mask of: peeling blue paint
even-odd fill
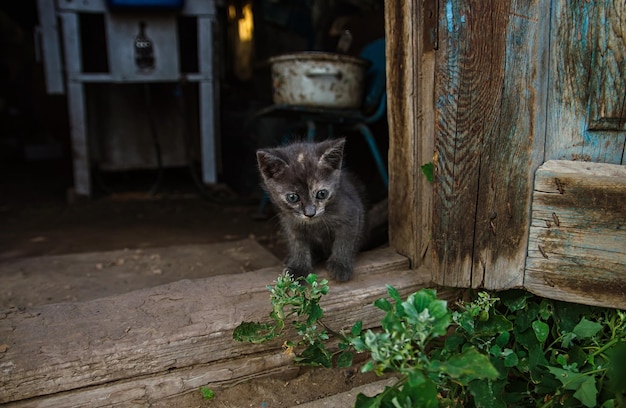
[[[466,17],[467,16],[463,15],[460,17],[460,21],[463,23],[467,22],[466,21]]]
[[[446,5],[446,16],[448,32],[451,33],[454,31],[453,9],[453,8],[451,0],[449,0]]]

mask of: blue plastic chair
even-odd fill
[[[371,63],[365,75],[365,94],[361,109],[338,109],[281,104],[271,105],[256,112],[250,119],[249,123],[254,121],[264,116],[284,117],[295,122],[297,127],[306,127],[307,140],[311,141],[315,140],[318,125],[323,124],[328,125],[329,138],[335,133],[335,128],[343,130],[357,130],[365,139],[372,155],[383,183],[388,189],[388,177],[387,170],[369,125],[379,121],[386,113],[386,101],[385,40],[381,38],[365,46],[359,56]],[[268,201],[266,193],[259,206],[259,213],[262,214]]]

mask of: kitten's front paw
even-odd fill
[[[341,282],[345,282],[351,279],[353,268],[352,263],[346,263],[331,259],[326,264],[326,266],[332,279]]]
[[[287,272],[296,280],[301,277],[306,278],[312,271],[312,269],[286,265],[283,270],[283,272]]]

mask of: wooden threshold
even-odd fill
[[[265,285],[271,284],[282,271],[278,266],[250,272],[177,282],[85,302],[52,304],[22,309],[11,308],[0,312],[0,341],[6,350],[0,353],[0,402],[17,407],[93,407],[139,403],[165,407],[171,398],[196,390],[203,385],[219,388],[264,375],[280,373],[294,368],[291,359],[283,354],[280,341],[257,345],[235,342],[232,338],[232,330],[243,321],[266,321],[270,310],[269,295]],[[431,273],[427,269],[409,270],[409,260],[389,248],[367,252],[359,255],[353,280],[342,284],[330,282],[330,292],[322,303],[325,313],[324,322],[334,330],[347,328],[360,319],[366,328],[377,327],[383,312],[371,306],[375,300],[386,295],[386,283],[395,286],[403,296],[430,285]]]

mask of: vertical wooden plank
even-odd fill
[[[619,0],[613,0],[608,2],[607,6],[598,10],[598,15],[592,29],[596,31],[594,38],[596,44],[592,56],[592,66],[590,82],[591,98],[589,104],[589,123],[590,130],[626,130],[626,2]]]
[[[625,95],[624,86],[626,67],[624,45],[625,37],[624,10],[626,6],[623,1],[604,0],[591,2],[568,1],[554,1],[552,13],[552,29],[551,33],[549,111],[546,150],[546,159],[558,159],[615,163],[620,163],[623,158],[626,132],[602,130],[611,122],[622,128],[619,120],[608,120],[615,115],[622,115]]]
[[[504,48],[504,38],[489,38],[491,33],[478,27],[495,27],[491,12],[492,2],[448,0],[441,6],[439,49],[436,55],[436,102],[437,114],[435,148],[437,153],[433,225],[434,253],[434,276],[437,283],[448,286],[469,286],[471,281],[474,229],[480,160],[484,134],[483,125],[489,125],[494,104],[490,99],[497,97],[498,87],[487,87],[491,74],[495,83],[500,82],[501,72],[491,72],[495,70],[502,70],[502,61],[491,62],[490,53],[502,54],[496,47]],[[496,15],[500,27],[507,24]]]
[[[84,86],[79,78],[82,71],[81,54],[79,33],[78,13],[62,12],[60,16],[62,20],[65,60],[65,65],[67,73],[68,108],[70,119],[74,180],[74,187],[77,195],[91,195],[91,178],[89,154],[89,147],[87,139],[87,133],[85,105]]]
[[[434,276],[437,283],[448,286],[477,287],[499,289],[522,286],[530,201],[534,171],[541,162],[545,122],[542,118],[545,101],[545,63],[547,54],[539,41],[542,37],[540,13],[547,10],[546,2],[532,1],[478,1],[448,0],[440,13],[440,50],[437,54],[436,82],[437,120],[435,148],[437,154],[433,232],[434,246]]]
[[[503,75],[501,87],[502,92],[494,108],[493,125],[485,131],[485,147],[480,163],[479,189],[477,202],[472,280],[472,287],[484,287],[490,289],[505,289],[515,287],[522,287],[523,283],[534,173],[543,161],[543,148],[545,140],[545,108],[547,80],[547,43],[541,41],[549,24],[549,1],[514,1],[503,13],[508,14],[508,25],[506,29]]]
[[[431,7],[425,7],[423,1],[401,0],[385,1],[387,91],[388,95],[389,151],[389,233],[390,243],[397,251],[410,259],[413,268],[423,265],[430,266],[432,257],[427,256],[430,243],[432,203],[432,187],[420,170],[421,165],[433,161],[434,109],[433,93],[434,85],[434,50],[425,48],[424,27],[424,19],[437,17],[426,12]]]

